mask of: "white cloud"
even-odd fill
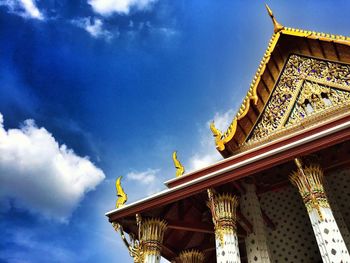
[[[11,14],[12,13],[13,13],[26,18],[31,18],[41,20],[45,19],[43,15],[40,11],[36,5],[35,1],[33,0],[1,0],[0,2],[0,6],[6,6]]]
[[[189,160],[189,167],[188,171],[192,171],[200,169],[212,164],[218,161],[223,158],[216,149],[214,139],[210,130],[209,126],[212,120],[209,120],[206,124],[204,129],[200,131],[201,135],[201,146],[199,152],[193,155]],[[234,116],[234,111],[231,109],[223,113],[216,113],[213,119],[216,127],[223,132],[227,129],[231,122]]]
[[[152,4],[156,2],[158,0],[89,0],[88,2],[92,7],[95,12],[104,16],[108,16],[114,13],[125,14],[129,14],[130,10],[134,8],[138,10],[144,10],[150,8]]]
[[[43,19],[43,15],[42,14],[36,6],[33,0],[20,0],[21,3],[27,14],[32,18],[40,19],[41,20]]]
[[[81,157],[77,155],[65,145],[60,145],[50,133],[44,128],[38,128],[32,119],[24,122],[21,128],[5,130],[3,123],[3,117],[0,112],[0,199],[8,199],[13,200],[16,207],[27,209],[32,212],[41,214],[46,217],[53,218],[63,221],[67,220],[80,201],[88,191],[93,190],[105,177],[103,171],[98,168],[86,157]]]
[[[146,171],[138,172],[131,172],[126,175],[127,180],[131,181],[135,181],[144,187],[146,187],[146,191],[147,195],[153,194],[154,193],[160,190],[158,183],[157,176],[159,179],[159,169],[147,169]]]
[[[108,41],[109,41],[113,38],[113,34],[110,31],[103,29],[103,24],[102,20],[98,19],[84,18],[80,18],[82,19],[77,19],[72,21],[73,24],[87,31],[92,37],[97,38],[103,38]]]

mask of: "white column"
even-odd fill
[[[214,195],[214,193],[210,190],[208,190],[208,194],[209,198],[208,206],[210,207],[212,213],[213,221],[215,228],[216,250],[217,259],[217,263],[241,263],[238,242],[236,223],[236,210],[238,203],[237,197],[231,194]]]
[[[299,169],[291,175],[290,179],[298,188],[305,205],[308,212],[313,229],[319,248],[323,262],[332,263],[350,263],[350,256],[332,212],[323,185],[323,171],[319,166],[313,165],[303,168],[300,159],[294,159]]]
[[[334,216],[342,236],[344,240],[345,244],[349,252],[350,240],[350,233],[343,216],[340,210],[331,188],[327,182],[326,177],[324,180],[324,184],[325,192],[327,193],[327,197]]]
[[[145,219],[141,224],[141,243],[143,255],[143,263],[159,263],[161,258],[161,245],[163,241],[164,233],[166,229],[166,223],[164,220],[154,219]]]
[[[245,239],[246,248],[247,256],[248,263],[258,262],[261,263],[268,263],[272,262],[271,256],[270,256],[267,243],[267,234],[262,214],[259,200],[256,194],[256,188],[254,184],[245,183],[244,186],[247,192],[240,198],[240,205],[241,211],[246,218],[252,223],[253,227],[253,232],[248,235]]]
[[[188,250],[181,252],[179,256],[179,262],[182,263],[203,263],[205,260],[204,254],[202,252],[195,250]]]

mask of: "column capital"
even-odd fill
[[[201,252],[197,250],[195,250],[191,249],[193,250],[188,250],[182,251],[179,255],[179,259],[181,263],[200,263],[204,262],[205,258],[204,253]]]
[[[319,165],[315,165],[303,166],[300,159],[294,159],[298,167],[298,170],[293,172],[290,176],[291,181],[298,189],[309,213],[312,209],[316,209],[319,215],[321,220],[324,220],[320,210],[320,207],[329,208],[329,206],[323,184],[324,182],[324,174],[322,169]]]
[[[219,236],[220,242],[222,245],[224,242],[224,238],[223,238],[225,234],[236,234],[236,211],[238,204],[238,200],[237,196],[228,193],[222,194],[215,194],[212,189],[208,189],[208,194],[209,200],[207,204],[211,211],[216,234]]]
[[[141,236],[140,239],[141,242],[143,247],[143,252],[146,254],[159,254],[161,249],[161,243],[162,245],[164,235],[167,225],[166,221],[161,219],[155,218],[150,218],[142,221],[140,231]]]

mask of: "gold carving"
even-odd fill
[[[216,195],[213,189],[207,189],[209,202],[207,204],[211,211],[216,234],[220,237],[220,243],[223,247],[224,241],[224,234],[236,234],[236,211],[238,204],[238,198],[231,194],[226,194]]]
[[[221,151],[225,149],[225,144],[231,140],[235,133],[237,126],[237,118],[235,118],[231,123],[229,127],[224,135],[222,135],[221,131],[220,131],[215,127],[214,122],[211,122],[210,127],[211,130],[215,139],[216,146],[219,151]]]
[[[142,243],[143,251],[144,255],[155,255],[159,254],[160,256],[161,249],[161,245],[163,241],[164,233],[166,229],[167,225],[167,223],[163,220],[151,218],[152,219],[146,219],[142,222],[141,229],[141,235],[140,239]]]
[[[323,216],[320,209],[321,207],[325,208],[329,208],[329,204],[324,190],[323,183],[323,177],[324,177],[322,169],[316,165],[311,165],[307,167],[303,168],[301,160],[296,157],[295,162],[298,168],[298,171],[293,172],[290,177],[291,182],[297,187],[302,198],[309,214],[314,208],[316,210],[319,216],[321,221],[323,221]]]
[[[272,11],[267,4],[265,4],[266,10],[267,8],[268,13],[272,20],[274,27],[274,33],[278,33],[280,31],[284,29],[284,27],[279,23],[277,21],[274,16]]]
[[[129,242],[125,236],[125,234],[121,225],[115,222],[112,222],[112,226],[114,227],[115,231],[119,232],[122,238],[123,242],[127,248],[131,257],[133,258],[134,262],[135,263],[143,263],[144,261],[144,254],[142,249],[141,242],[134,237],[134,235],[130,234],[129,237],[130,241]]]
[[[116,183],[116,189],[118,198],[117,199],[116,204],[116,208],[119,208],[123,206],[128,199],[127,195],[124,191],[121,185],[121,182],[122,176],[121,176],[117,178]]]
[[[120,232],[123,241],[129,251],[130,256],[134,259],[134,263],[143,263],[146,256],[149,255],[160,255],[161,249],[161,245],[163,241],[164,232],[165,232],[167,224],[164,220],[156,219],[154,218],[142,220],[141,216],[138,214],[136,214],[136,221],[138,229],[138,238],[137,240],[133,234],[129,234],[129,242],[126,238],[122,227],[119,223],[113,222],[112,221],[112,225],[117,232]]]
[[[178,152],[174,151],[172,157],[174,165],[176,169],[176,177],[179,177],[183,175],[185,171],[185,168],[184,167],[178,159],[177,157],[177,153]]]
[[[203,253],[197,250],[193,250],[187,250],[180,253],[179,258],[180,262],[183,263],[203,263],[205,259],[205,257]]]
[[[248,142],[258,141],[265,138],[279,130],[301,121],[309,117],[320,113],[329,108],[337,109],[344,106],[345,103],[350,103],[350,66],[348,65],[295,55],[291,55],[281,76],[273,91],[267,104],[258,122],[253,129]]]

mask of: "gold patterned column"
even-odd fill
[[[290,178],[293,184],[297,186],[300,194],[303,200],[310,218],[311,223],[319,248],[323,262],[350,262],[350,257],[348,251],[333,215],[323,185],[323,176],[324,178],[323,170],[317,165],[312,165],[304,167],[300,159],[296,158],[295,162],[298,168],[298,171],[292,173]]]
[[[205,259],[204,255],[203,253],[196,250],[188,250],[181,252],[179,256],[179,262],[182,263],[203,263]]]
[[[142,222],[141,227],[141,238],[140,240],[142,245],[143,255],[143,263],[159,263],[161,258],[161,245],[163,241],[164,233],[166,229],[167,223],[163,220],[157,219],[151,218],[153,219],[146,219]]]
[[[227,194],[215,195],[211,189],[208,189],[208,194],[209,200],[208,205],[211,211],[215,230],[216,245],[217,263],[237,263],[241,262],[238,244],[237,230],[236,225],[236,211],[238,204],[238,198],[231,194]]]

